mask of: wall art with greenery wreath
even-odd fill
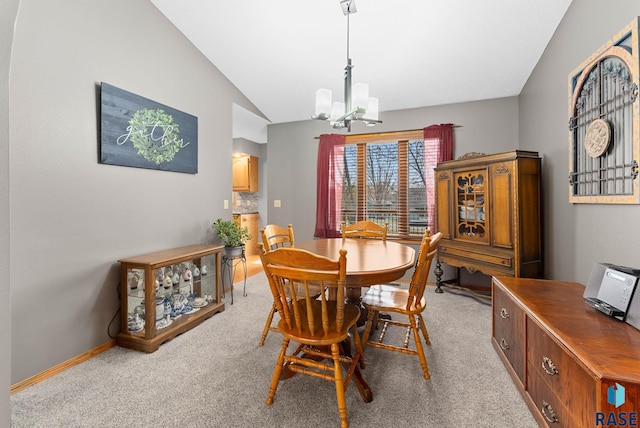
[[[197,128],[197,117],[191,115],[102,82],[101,87],[101,126],[100,163],[108,164],[197,174],[198,161]]]

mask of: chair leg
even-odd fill
[[[343,383],[343,379],[340,358],[340,351],[339,344],[335,343],[331,345],[331,351],[334,367],[334,376],[336,391],[338,410],[341,423],[341,428],[348,428],[346,409],[345,387]]]
[[[284,337],[281,350],[275,367],[270,386],[268,396],[266,403],[267,405],[271,405],[277,389],[280,379],[283,368],[285,354],[290,341],[290,340]]]
[[[424,351],[421,338],[419,332],[419,328],[413,315],[409,315],[409,321],[412,329],[414,333],[414,336],[416,348],[425,379],[430,379],[430,375],[428,369],[426,358],[424,354]]]
[[[270,331],[271,327],[271,325],[275,311],[276,311],[276,306],[274,302],[268,316],[262,333],[260,343],[259,341],[259,346],[263,346],[269,331]]]
[[[425,340],[426,345],[431,345],[430,339],[429,336],[426,325],[422,316],[419,312],[417,315],[420,326],[421,329]]]
[[[359,356],[359,364],[361,369],[365,369],[364,353],[364,349],[359,335],[357,331],[357,327],[355,324],[352,329],[352,334],[356,352]]]
[[[369,309],[365,328],[362,337],[362,342],[363,350],[366,349],[366,348],[372,328],[374,320],[375,319],[377,318],[377,311],[370,309]]]

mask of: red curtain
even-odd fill
[[[317,196],[315,237],[333,238],[340,237],[340,217],[342,205],[342,191],[345,136],[337,134],[324,134],[320,136],[317,166]]]
[[[432,125],[423,129],[425,149],[424,151],[425,155],[426,181],[426,193],[428,226],[432,232],[436,233],[435,214],[435,185],[433,168],[435,168],[438,162],[448,161],[453,159],[453,147],[454,143],[453,130],[453,124],[442,124],[438,125]]]

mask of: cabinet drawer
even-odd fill
[[[538,379],[545,384],[547,389],[557,396],[560,402],[564,404],[569,413],[574,417],[582,415],[588,418],[583,423],[593,423],[593,416],[596,410],[596,381],[575,361],[570,353],[558,344],[532,319],[528,317],[527,322],[527,376],[528,380]],[[533,397],[533,387],[540,383],[536,381],[531,386],[526,385]]]
[[[536,410],[542,417],[549,427],[559,427],[576,428],[584,425],[579,424],[577,425],[573,422],[569,412],[563,404],[561,399],[557,397],[547,383],[543,380],[542,375],[537,373],[528,376],[528,392],[530,397],[534,404]]]
[[[493,326],[494,338],[513,369],[524,386],[525,380],[525,358],[524,351],[525,315],[522,309],[498,286],[494,286],[493,291]]]
[[[511,269],[513,266],[513,258],[510,256],[506,256],[490,254],[482,251],[473,251],[477,249],[459,248],[448,246],[441,244],[439,248],[439,253],[442,255],[448,255],[455,256],[467,259],[471,259],[480,262]]]

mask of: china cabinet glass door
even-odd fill
[[[456,173],[454,177],[457,199],[455,215],[455,232],[456,238],[477,242],[488,243],[488,235],[486,229],[486,221],[485,188],[487,173],[487,169],[481,169],[477,170]]]

